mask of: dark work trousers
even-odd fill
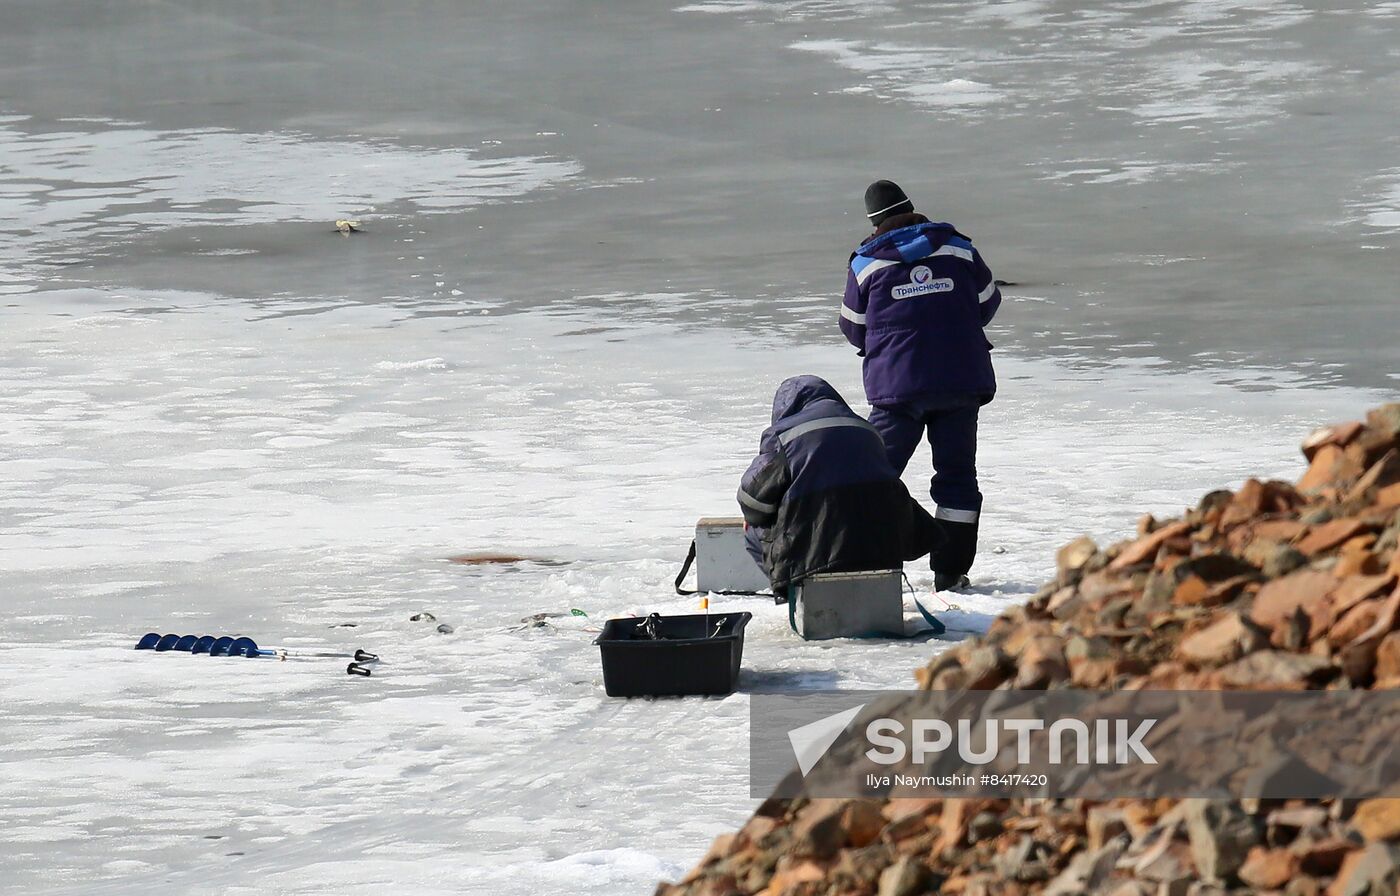
[[[976,553],[978,523],[982,502],[976,475],[977,412],[984,401],[981,395],[939,397],[899,404],[873,407],[868,421],[881,433],[890,461],[897,471],[903,472],[925,432],[932,451],[933,474],[930,491],[937,508],[934,516],[945,536],[943,547],[931,554],[932,570],[951,576],[965,575],[971,567]]]
[[[770,571],[764,561],[762,546],[762,539],[767,529],[751,525],[746,525],[744,535],[745,549],[765,575],[769,575]]]

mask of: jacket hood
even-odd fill
[[[833,400],[849,410],[844,400],[834,388],[822,378],[812,375],[802,375],[789,378],[781,383],[774,396],[772,415],[772,423],[776,424],[786,418],[801,412],[814,402],[822,400]]]
[[[925,221],[878,234],[861,245],[857,251],[858,255],[876,259],[910,262],[926,257],[956,236],[967,239],[950,224],[943,222],[929,222]]]

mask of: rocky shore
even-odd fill
[[[1365,420],[1317,429],[1301,446],[1309,467],[1297,483],[1249,480],[1237,491],[1212,491],[1178,520],[1141,519],[1136,539],[1104,548],[1082,537],[1059,550],[1056,576],[1028,604],[1001,615],[983,637],[959,644],[914,673],[923,690],[1070,688],[1188,690],[1394,689],[1400,681],[1400,403],[1370,410]],[[1119,896],[1185,896],[1253,892],[1308,896],[1400,896],[1400,799],[1287,801],[969,799],[799,800],[767,800],[739,832],[719,837],[704,860],[679,884],[659,884],[655,896],[905,896],[935,892],[978,896],[1109,893]]]

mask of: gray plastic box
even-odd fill
[[[857,572],[818,574],[809,577],[797,586],[794,598],[793,618],[798,634],[806,640],[885,635],[898,637],[904,635],[902,574],[899,569]]]
[[[695,538],[696,548],[697,590],[709,592],[736,591],[765,591],[771,586],[765,575],[745,549],[743,518],[714,517],[700,519],[697,524]]]

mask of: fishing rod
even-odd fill
[[[358,648],[352,653],[276,647],[260,648],[252,638],[227,636],[162,634],[150,631],[141,637],[135,645],[135,650],[152,650],[158,652],[174,651],[208,655],[214,657],[245,657],[250,658],[273,657],[284,661],[288,658],[352,658],[346,670],[348,674],[369,677],[373,671],[365,664],[379,661],[378,656]]]

